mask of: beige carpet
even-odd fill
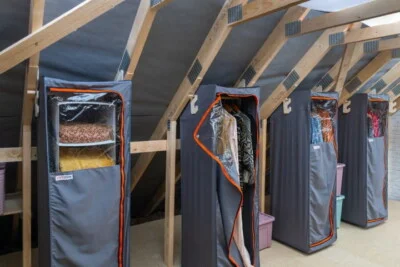
[[[339,233],[338,241],[332,246],[324,250],[311,255],[305,255],[293,249],[274,241],[271,248],[261,251],[261,266],[298,267],[304,266],[311,267],[329,266],[354,267],[370,267],[375,266],[396,267],[400,266],[400,202],[389,201],[390,216],[389,221],[377,227],[366,230],[348,224],[342,223]],[[164,266],[162,262],[163,248],[163,220],[160,220],[132,227],[131,236],[131,266],[136,267],[158,267]],[[21,253],[15,253],[0,257],[0,267],[16,267],[21,266]],[[180,266],[180,217],[176,217],[175,266]],[[36,250],[34,250],[34,262],[36,259]],[[37,267],[37,263],[33,266]]]

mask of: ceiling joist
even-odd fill
[[[369,88],[362,93],[369,93],[374,90],[375,90],[376,93],[383,93],[389,85],[390,85],[398,79],[400,72],[400,63],[398,63],[394,66],[387,72],[376,82]],[[390,93],[390,90],[387,92],[386,93]]]
[[[284,45],[288,39],[284,32],[285,25],[288,21],[297,20],[302,20],[309,13],[309,9],[297,6],[295,6],[288,9],[288,10],[268,37],[266,41],[251,62],[244,72],[236,82],[235,87],[241,87],[241,85],[252,87],[255,84],[261,75],[269,65]],[[165,182],[163,182],[157,189],[155,194],[145,210],[145,216],[150,215],[161,204],[165,197]],[[175,181],[177,182],[180,180],[181,176],[180,172],[177,172]]]
[[[0,52],[0,74],[1,74],[25,60],[31,57],[84,25],[103,14],[122,2],[124,0],[86,0],[80,4],[38,29],[19,41]]]
[[[349,69],[351,69],[365,54],[384,51],[386,50],[399,49],[400,47],[400,37],[384,40],[378,40],[362,42],[355,44],[355,49],[353,52],[352,60],[351,58]],[[332,91],[337,81],[341,64],[341,60],[339,60],[323,77],[313,88],[312,90],[315,91],[321,86],[324,92]]]
[[[149,140],[156,140],[161,139],[165,136],[167,129],[167,124],[168,120],[177,120],[188,101],[191,94],[195,93],[203,78],[233,28],[228,23],[229,12],[230,8],[247,3],[247,0],[227,0],[222,8],[205,40],[200,49],[186,76],[181,83],[168,107]],[[140,156],[132,170],[132,183],[131,190],[133,190],[141,178],[154,157],[155,153],[148,153]],[[294,0],[286,1],[269,1],[274,5],[262,5],[263,9],[262,14],[267,14],[304,1]],[[265,1],[259,0],[255,0],[251,3],[260,3]],[[255,19],[261,11],[253,13]]]
[[[329,37],[332,33],[339,32],[345,32],[348,28],[348,26],[340,26],[335,28],[326,30],[322,34],[309,49],[302,58],[292,70],[289,74],[278,86],[261,106],[261,118],[268,118],[279,105],[294,91],[301,82],[305,78],[330,50]]]
[[[301,21],[297,20],[294,20],[288,23],[286,27],[288,35],[292,37],[313,32],[344,25],[368,19],[390,14],[395,13],[400,11],[400,6],[397,0],[377,0],[340,11],[330,13],[313,18]]]
[[[347,82],[342,91],[339,100],[339,107],[353,95],[359,91],[369,80],[372,77],[382,69],[388,62],[392,60],[393,56],[392,51],[385,51],[380,53],[369,63],[354,77],[348,82]]]
[[[116,80],[131,80],[134,74],[149,34],[158,11],[164,6],[173,1],[171,0],[141,0],[128,40],[124,53],[117,71]]]

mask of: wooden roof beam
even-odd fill
[[[210,31],[207,36],[190,68],[175,94],[167,109],[155,129],[149,140],[156,140],[161,139],[165,136],[167,129],[167,124],[169,120],[174,121],[178,119],[189,99],[189,95],[194,94],[202,80],[228,36],[233,28],[229,24],[229,13],[233,12],[230,8],[240,5],[246,4],[248,0],[226,0]],[[133,190],[141,178],[154,157],[155,153],[148,153],[140,156],[137,161],[132,170],[132,181],[131,190]],[[265,14],[302,2],[297,0],[283,1],[279,1],[279,5],[273,4],[271,7],[263,6]],[[258,2],[262,0],[255,0],[252,2]]]
[[[392,51],[385,51],[380,53],[366,66],[354,77],[350,81],[346,83],[340,96],[339,102],[339,106],[343,104],[346,101],[353,95],[359,91],[368,81],[372,77],[384,67],[393,58]]]
[[[31,57],[84,25],[103,14],[122,2],[124,0],[86,0],[80,4],[38,29],[19,41],[0,52],[0,74],[1,74],[25,60]]]
[[[306,2],[309,0],[301,0],[297,1],[287,0],[282,0],[278,1],[274,0],[255,0],[253,1],[249,1],[246,3],[237,5],[232,7],[228,9],[228,18],[229,26],[236,26],[244,23],[250,20],[267,15],[274,12],[291,7],[304,2]]]
[[[237,81],[235,85],[237,88],[241,85],[249,87],[253,86],[258,80],[263,73],[268,67],[272,61],[286,43],[288,39],[284,32],[285,25],[288,21],[297,20],[303,20],[310,10],[299,6],[295,6],[290,8],[285,14],[271,33],[268,37],[266,41],[257,53],[243,73]]]
[[[375,83],[369,88],[362,93],[369,93],[374,90],[379,94],[384,93],[389,86],[390,85],[396,81],[399,77],[400,69],[400,63],[398,63],[394,66],[388,71]],[[392,90],[389,90],[389,91],[385,93],[388,93]]]
[[[400,96],[400,82],[396,82],[398,83],[390,90],[385,93],[390,97],[391,101],[396,101]],[[399,76],[398,75],[397,80],[399,80]],[[400,105],[398,106],[397,106],[400,110]]]
[[[116,74],[116,80],[131,80],[134,74],[142,53],[149,34],[151,30],[154,20],[159,10],[164,6],[173,1],[171,0],[141,0],[127,43],[125,50]]]
[[[340,11],[330,13],[313,18],[301,21],[297,20],[294,20],[288,23],[286,27],[288,36],[292,37],[317,31],[361,21],[368,19],[395,13],[400,11],[400,6],[397,0],[377,0]]]
[[[253,86],[284,45],[288,39],[284,33],[285,24],[289,21],[297,19],[301,20],[308,14],[310,10],[306,8],[296,6],[290,8],[285,14],[277,25],[268,37],[266,41],[246,69],[246,70],[237,81],[235,87],[240,87],[242,83],[245,86]],[[156,191],[156,193],[145,210],[145,216],[150,215],[161,204],[165,197],[165,182],[160,185]],[[180,180],[181,176],[180,172],[177,172],[175,181],[177,182]]]
[[[340,26],[335,28],[326,30],[322,34],[309,49],[302,58],[292,70],[289,74],[278,86],[272,93],[263,103],[261,106],[261,118],[264,119],[268,118],[279,105],[294,91],[301,82],[305,78],[330,50],[329,37],[332,33],[337,32],[345,32],[349,26]]]
[[[366,54],[388,50],[396,49],[400,49],[400,37],[384,40],[376,40],[361,42],[357,43],[350,63],[349,70]],[[311,90],[316,91],[319,86],[321,86],[324,92],[332,91],[336,83],[340,68],[341,60],[339,60],[323,77]]]

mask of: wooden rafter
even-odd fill
[[[228,11],[229,15],[228,18],[230,22],[229,25],[232,26],[236,26],[243,23],[256,18],[267,15],[274,12],[291,7],[304,2],[307,2],[308,0],[293,1],[289,0],[282,0],[278,1],[274,0],[257,0],[253,1],[249,1],[246,3],[240,4],[236,6],[232,6]]]
[[[396,81],[399,77],[400,69],[400,63],[398,63],[394,66],[388,71],[375,83],[369,88],[362,93],[368,93],[374,90],[378,93],[383,93],[389,85]]]
[[[285,44],[287,42],[288,38],[285,33],[285,24],[293,20],[303,20],[310,10],[299,6],[295,6],[290,8],[285,14],[271,33],[268,37],[266,41],[263,45],[259,50],[246,69],[237,81],[235,85],[237,88],[241,84],[243,84],[250,87],[253,86],[262,74],[267,68]]]
[[[400,109],[400,95],[396,96],[398,97],[393,101],[394,109],[396,110],[391,114],[393,115],[399,111]]]
[[[398,82],[392,89],[386,92],[386,94],[390,97],[391,101],[396,101],[400,96],[400,82]],[[396,106],[399,108],[400,110],[400,106]],[[398,81],[399,77],[399,75],[397,79]]]
[[[331,48],[329,44],[329,37],[332,33],[339,32],[345,32],[349,26],[340,26],[335,28],[326,30],[320,36],[306,53],[303,57],[293,69],[283,82],[281,82],[268,98],[261,106],[261,118],[265,119],[269,117],[272,113],[297,87],[300,83],[313,69],[328,52]]]
[[[285,34],[284,31],[285,24],[289,21],[297,19],[302,20],[307,15],[310,10],[298,6],[290,8],[285,14],[271,33],[263,45],[244,72],[237,81],[235,86],[239,88],[242,83],[245,86],[253,86],[284,45],[288,39]],[[157,189],[155,194],[144,211],[145,216],[149,215],[163,202],[165,195],[165,183],[162,183]],[[178,172],[175,181],[178,182],[181,177],[180,172]]]
[[[343,35],[339,32],[334,34],[329,37],[336,42],[331,45],[339,45],[352,43],[359,42],[376,39],[388,36],[396,35],[400,34],[400,22],[395,23],[378,26],[365,28],[357,30],[352,31],[345,35]]]
[[[336,92],[341,92],[342,89],[345,83],[348,72],[351,68],[354,61],[359,55],[359,44],[357,43],[352,43],[347,45],[346,45],[344,53],[342,58],[340,61],[340,67],[335,89]],[[357,24],[352,26],[352,30],[361,28],[361,23],[357,23]]]
[[[146,42],[155,18],[159,9],[167,4],[173,0],[149,1],[151,0],[141,0],[127,43],[124,54],[119,66],[116,77],[116,80],[131,80],[134,74]]]
[[[42,50],[66,36],[72,32],[108,11],[123,1],[124,0],[86,0],[80,4],[30,34],[16,43],[0,52],[0,74],[1,74],[25,60],[40,52]]]
[[[388,62],[392,60],[392,51],[385,51],[380,53],[369,63],[354,77],[350,81],[346,83],[342,92],[341,93],[339,101],[339,106],[341,105],[353,95],[361,89],[369,80],[372,77],[384,67]]]
[[[356,22],[389,14],[395,13],[400,11],[400,6],[398,0],[378,0],[370,2],[361,5],[350,8],[345,9],[341,11],[335,12],[330,13],[309,19],[301,21],[294,20],[287,25],[289,31],[288,32],[290,36],[297,36],[303,34],[309,33],[343,25],[350,24]]]
[[[193,94],[197,89],[216,56],[233,28],[229,24],[228,17],[229,9],[236,6],[247,3],[247,0],[227,0],[224,5],[199,51],[187,74],[177,90],[166,111],[159,122],[150,139],[151,140],[155,140],[162,139],[166,133],[168,120],[174,121],[178,119],[189,99],[189,95]],[[155,153],[148,153],[140,156],[132,170],[132,183],[131,190],[133,190],[141,178],[154,157]],[[280,1],[281,5],[273,5],[272,8],[266,7],[264,11],[265,14],[273,12],[278,9],[281,9],[303,1],[293,0],[291,1]],[[257,2],[262,0],[255,0],[252,2]]]
[[[349,70],[366,54],[375,52],[379,52],[387,50],[398,49],[400,48],[400,37],[386,40],[376,40],[356,43],[352,58],[350,63]],[[338,77],[341,64],[341,60],[339,60],[323,77],[313,88],[312,90],[315,91],[321,86],[324,92],[331,91],[335,85],[337,81],[337,77]]]

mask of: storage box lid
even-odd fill
[[[259,225],[263,225],[266,224],[271,223],[276,219],[272,216],[267,214],[261,213],[259,213]]]

